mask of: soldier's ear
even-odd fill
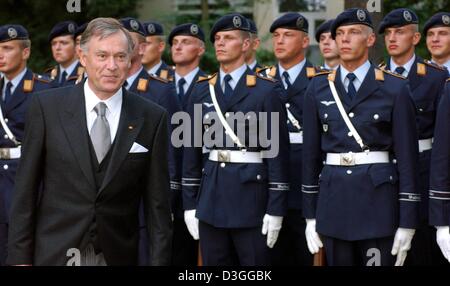
[[[22,51],[22,56],[23,60],[28,60],[30,58],[31,52],[31,47],[25,47]]]
[[[418,45],[421,39],[421,33],[417,32],[415,32],[413,38],[413,44],[414,46]]]

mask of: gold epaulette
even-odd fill
[[[146,92],[148,88],[148,86],[149,80],[144,78],[139,78],[138,84],[137,86],[137,90],[141,92]]]
[[[270,68],[269,66],[265,66],[263,67],[257,67],[255,71],[256,73],[260,73]]]
[[[256,86],[256,75],[247,75],[246,78],[246,84],[248,87],[252,87]]]
[[[161,78],[167,80],[169,76],[169,71],[165,69],[161,69],[159,76]]]
[[[153,74],[149,74],[149,78],[157,80],[164,83],[169,83],[169,80],[165,78],[163,78]]]
[[[86,69],[82,66],[79,66],[77,70],[77,76],[79,76],[83,74],[84,74],[85,70]]]
[[[379,69],[385,73],[401,79],[406,80],[407,78],[403,76],[396,73],[390,71],[386,69]]]
[[[276,66],[275,66],[268,67],[269,70],[267,74],[268,76],[269,77],[274,78],[276,75],[277,70]]]
[[[327,74],[331,72],[331,71],[328,70],[321,67],[306,67],[306,74],[308,78],[312,78],[318,75],[325,74]]]

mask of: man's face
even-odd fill
[[[191,36],[181,35],[177,35],[172,39],[171,54],[173,62],[178,65],[184,65],[189,64],[198,59],[204,54],[205,50],[203,45],[202,45],[200,40],[196,38]]]
[[[324,59],[327,60],[332,59],[339,58],[339,53],[335,40],[333,40],[331,36],[331,32],[321,33],[319,40],[319,45],[320,51],[323,56]]]
[[[416,33],[414,29],[414,25],[407,25],[400,27],[394,27],[386,28],[384,34],[385,43],[388,52],[390,56],[401,56],[406,54],[412,50],[418,44],[420,40],[420,33]]]
[[[87,44],[87,51],[82,51],[80,60],[83,66],[85,67],[89,80],[94,91],[112,96],[121,87],[127,76],[131,63],[131,55],[128,54],[128,44],[126,36],[121,31],[102,39],[97,36],[92,37]]]
[[[256,53],[260,45],[260,40],[256,35],[252,35],[252,37],[250,43],[250,48],[246,53],[246,57],[245,55],[246,61],[247,61],[251,60]]]
[[[361,60],[368,52],[368,48],[373,46],[375,42],[375,35],[372,33],[369,34],[368,28],[366,26],[359,24],[354,25],[342,26],[337,28],[336,32],[336,36],[335,40],[339,51],[340,57],[342,61],[354,61]]]
[[[13,74],[17,72],[24,66],[30,55],[30,48],[23,48],[22,43],[18,40],[11,41],[0,43],[0,72],[1,72],[7,75],[9,74]]]
[[[66,35],[62,36],[56,37],[51,41],[51,47],[54,60],[58,63],[63,65],[68,64],[69,64],[75,59],[76,55],[75,43],[74,39],[72,35]]]
[[[450,58],[450,27],[435,27],[427,30],[426,41],[427,47],[434,59],[435,58],[439,58],[446,59]]]
[[[131,37],[134,43],[134,48],[131,58],[132,63],[135,63],[133,62],[137,61],[141,62],[141,58],[145,52],[146,44],[144,38],[139,34],[134,32],[130,32]]]
[[[147,36],[146,39],[146,43],[142,60],[143,65],[147,64],[156,63],[160,61],[163,52],[165,47],[165,43],[161,39],[159,36]]]
[[[237,61],[240,57],[244,57],[245,52],[250,48],[250,39],[248,38],[244,39],[240,30],[233,30],[231,31],[221,31],[216,33],[214,38],[215,38],[214,44],[216,55],[217,60],[222,64],[228,64]]]
[[[283,28],[277,28],[272,35],[273,47],[275,56],[279,61],[284,62],[288,62],[296,58],[308,47],[309,43],[309,38],[304,32],[296,30]]]

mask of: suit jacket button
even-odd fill
[[[6,163],[3,167],[4,170],[8,170],[9,167]]]
[[[225,163],[221,163],[220,165],[223,169],[226,165]]]

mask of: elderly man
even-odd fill
[[[150,240],[150,265],[167,265],[170,261],[171,236],[172,232],[169,199],[169,179],[167,163],[167,113],[155,104],[121,88],[128,74],[134,44],[128,31],[116,20],[108,18],[99,18],[90,22],[81,39],[81,60],[89,78],[79,85],[53,90],[32,98],[23,145],[23,159],[18,171],[16,190],[12,205],[7,264],[15,265],[136,265],[138,261],[138,217],[139,203],[143,199]],[[44,188],[38,205],[38,189],[42,182]]]

